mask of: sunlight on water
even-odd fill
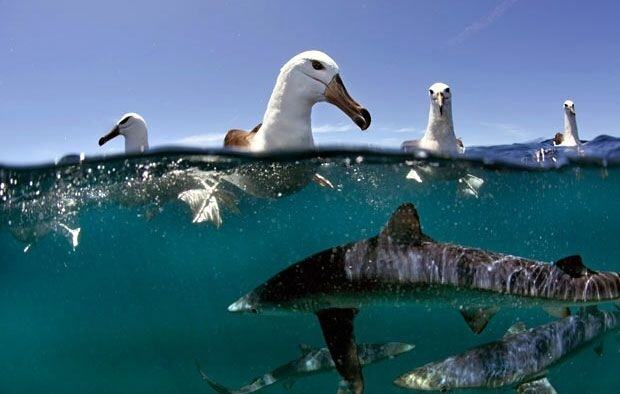
[[[28,168],[0,167],[0,243],[3,255],[0,265],[0,329],[3,338],[0,356],[0,392],[129,393],[210,392],[195,366],[196,360],[209,376],[227,387],[239,387],[287,362],[301,357],[300,346],[325,347],[317,320],[312,314],[238,315],[227,312],[228,305],[287,266],[321,250],[376,235],[400,203],[411,202],[417,207],[424,232],[434,239],[551,262],[576,253],[594,270],[619,271],[620,196],[620,143],[610,137],[599,137],[580,152],[546,149],[544,159],[538,152],[539,144],[470,149],[467,160],[443,160],[399,153],[345,150],[259,158],[215,152],[161,150],[145,156],[90,159],[69,158],[57,164]],[[533,327],[553,320],[540,309],[502,309],[481,335],[472,334],[456,309],[445,307],[383,305],[362,309],[355,323],[358,343],[401,342],[416,345],[412,351],[364,368],[367,393],[403,392],[392,381],[409,370],[499,338],[518,319]],[[617,386],[620,357],[615,340],[609,340],[602,358],[590,350],[576,354],[549,370],[549,380],[559,392],[613,392]],[[339,378],[335,372],[299,379],[292,388],[295,393],[335,392]],[[315,172],[327,181],[315,180]]]

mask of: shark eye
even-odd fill
[[[312,67],[316,70],[323,70],[325,68],[323,64],[320,62],[316,60],[313,60],[312,63]]]
[[[256,314],[258,313],[257,309],[253,308],[250,310],[251,313]]]
[[[122,125],[128,122],[128,121],[131,117],[129,116],[125,118],[118,123],[121,125]]]

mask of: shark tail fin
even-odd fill
[[[202,378],[216,393],[221,394],[232,394],[234,393],[227,388],[216,382],[207,375],[205,374],[197,360],[195,360],[196,366],[198,371]]]

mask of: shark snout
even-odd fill
[[[253,306],[249,299],[249,296],[244,296],[239,299],[233,303],[228,307],[228,311],[230,312],[241,313],[246,312],[257,313],[257,311]]]

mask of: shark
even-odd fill
[[[403,388],[430,391],[446,391],[456,389],[514,387],[518,393],[557,393],[546,376],[548,368],[567,359],[578,350],[608,333],[620,329],[620,313],[599,311],[596,307],[589,306],[577,315],[571,316],[528,330],[522,322],[513,325],[502,339],[476,347],[463,353],[440,361],[427,364],[403,375],[394,381],[396,385]]]
[[[198,364],[198,369],[204,381],[218,394],[246,394],[255,392],[281,381],[286,389],[291,389],[297,379],[334,370],[335,364],[327,348],[314,348],[302,344],[300,348],[302,355],[298,358],[280,366],[274,370],[255,379],[247,385],[235,390],[229,389],[216,382],[203,372]],[[361,365],[366,365],[393,358],[413,350],[415,346],[411,344],[398,342],[389,342],[380,344],[357,344],[357,351]]]
[[[378,235],[371,238],[329,248],[306,258],[286,268],[229,306],[229,312],[264,313],[302,312],[315,314],[337,369],[353,394],[363,393],[363,378],[355,341],[354,320],[362,306],[377,304],[403,306],[410,304],[443,305],[458,308],[472,330],[477,333],[482,331],[493,315],[502,307],[542,307],[559,316],[567,316],[569,306],[581,306],[620,301],[620,276],[614,272],[597,272],[585,266],[580,256],[570,256],[551,263],[448,243],[437,242],[422,232],[419,216],[413,204],[405,203],[398,208]]]

